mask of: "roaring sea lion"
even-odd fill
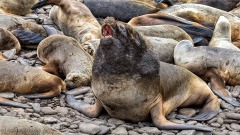
[[[231,36],[233,44],[237,46],[240,46],[240,18],[232,14],[225,11],[208,6],[199,4],[182,4],[180,5],[175,5],[165,9],[161,10],[161,12],[169,13],[170,14],[184,18],[188,20],[196,22],[201,24],[207,27],[213,27],[217,22],[220,16],[222,16],[226,17],[229,21],[231,25],[232,32],[231,33],[232,36]]]
[[[63,80],[56,76],[48,73],[40,69],[29,66],[22,65],[18,63],[15,63],[3,60],[0,60],[0,88],[0,92],[12,92],[20,94],[28,94],[30,95],[25,95],[25,97],[32,98],[48,98],[56,96],[63,90],[65,89],[66,85]],[[5,105],[14,106],[18,107],[29,108],[29,106],[2,98],[0,98],[0,104]]]
[[[233,9],[239,1],[240,0],[174,0],[174,2],[178,2],[189,3],[193,3],[206,5],[220,9],[225,11],[229,11]]]
[[[100,25],[89,9],[82,3],[81,2],[64,0],[43,0],[38,3],[31,8],[34,9],[50,4],[56,5],[50,11],[50,15],[49,13],[50,18],[63,32],[66,35],[74,38],[82,44],[83,43],[89,40],[95,39],[99,39],[101,36],[101,27]]]
[[[42,69],[48,72],[52,73],[61,77],[64,78],[67,85],[68,86],[66,87],[71,89],[76,87],[90,85],[92,73],[91,71],[92,67],[92,57],[85,51],[83,49],[77,40],[73,39],[73,38],[62,35],[53,35],[48,37],[39,43],[41,44],[38,45],[37,52],[38,58],[46,64]]]
[[[168,14],[169,13],[157,12],[159,13],[149,14],[148,14],[132,18],[128,23],[129,24],[132,26],[142,26],[161,25],[172,25],[177,26],[181,28],[186,32],[192,37],[195,44],[198,45],[207,45],[210,40],[212,36],[213,32],[211,29],[207,28],[202,25],[198,23],[189,21],[180,17]],[[172,35],[174,35],[173,33]]]
[[[220,16],[218,22],[217,22],[215,27],[213,36],[209,44],[209,46],[225,48],[230,49],[236,50],[240,51],[240,49],[231,43],[231,25],[229,21],[224,16]]]
[[[166,117],[172,110],[180,106],[199,105],[203,105],[202,111],[196,116],[190,119],[201,120],[205,120],[213,118],[218,113],[219,107],[219,103],[217,98],[211,91],[207,84],[198,77],[185,69],[177,66],[161,62],[157,60],[151,50],[147,40],[140,34],[127,24],[116,21],[112,19],[106,19],[102,28],[102,32],[103,38],[101,38],[100,44],[95,55],[93,67],[92,89],[96,99],[96,103],[92,105],[77,101],[74,99],[73,95],[67,95],[67,101],[69,105],[89,117],[97,117],[102,109],[105,108],[111,117],[128,120],[136,122],[147,120],[151,115],[154,125],[160,129],[190,129],[210,131],[212,130],[207,127],[184,124],[176,124],[167,120]]]
[[[238,59],[240,56],[240,52],[235,50],[222,48],[207,46],[197,47],[193,47],[192,43],[191,42],[187,40],[182,40],[184,41],[179,42],[174,51],[174,58],[175,64],[180,66],[186,68],[200,77],[204,80],[210,82],[212,91],[218,96],[227,102],[235,106],[240,106],[240,102],[233,99],[228,92],[225,87],[225,83],[231,86],[240,85],[240,68],[239,70],[240,64],[240,60]]]
[[[16,53],[18,54],[20,52],[21,48],[21,46],[18,40],[12,33],[5,29],[1,28],[0,29],[0,50],[8,50],[16,48],[14,49],[16,49]]]
[[[32,12],[31,7],[35,4],[36,4],[38,0],[1,0],[0,3],[0,10],[2,10],[6,13],[11,13],[17,15],[21,15],[23,16]]]
[[[43,124],[40,123],[35,121],[23,119],[15,118],[17,117],[4,116],[0,116],[0,131],[1,135],[63,135],[63,134],[47,125]]]

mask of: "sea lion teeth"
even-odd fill
[[[193,45],[190,41],[186,40],[182,40],[184,41],[179,42],[177,46],[175,47],[174,52],[174,60],[175,64],[180,66],[186,68],[200,77],[205,81],[210,82],[211,88],[212,90],[216,95],[234,106],[240,106],[240,102],[235,100],[229,93],[225,88],[225,84],[227,84],[231,86],[239,85],[240,83],[239,76],[240,68],[239,70],[240,61],[238,60],[239,54],[240,56],[239,51],[228,49],[216,47],[207,46],[197,47],[193,47]]]

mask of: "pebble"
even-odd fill
[[[161,132],[158,128],[154,127],[145,127],[141,128],[143,131],[149,134],[161,134]]]
[[[240,125],[235,123],[233,123],[229,126],[234,130],[240,131]]]
[[[7,113],[3,116],[9,116],[16,117],[18,113],[16,111],[12,111]]]
[[[230,104],[229,104],[222,100],[220,106],[222,107],[220,108],[232,110],[235,108]]]
[[[57,123],[57,119],[52,117],[46,117],[42,120],[44,120],[44,123],[49,124]]]
[[[33,109],[36,113],[40,113],[41,109],[40,104],[38,103],[33,103],[31,104],[33,108]]]
[[[100,132],[96,133],[99,135],[104,135],[110,131],[110,128],[106,126],[102,125],[100,125]]]
[[[179,124],[183,124],[186,123],[182,120],[177,119],[173,118],[175,119],[169,119],[169,121]]]
[[[91,134],[93,135],[98,133],[99,131],[100,133],[101,128],[100,130],[100,126],[93,124],[85,123],[81,123],[79,126],[79,128],[82,133]]]
[[[117,125],[120,125],[126,123],[122,120],[117,119],[113,118],[111,118],[108,120],[108,124],[109,123]]]
[[[140,135],[140,134],[136,132],[131,130],[132,131],[128,131],[128,135]]]
[[[194,116],[196,114],[196,110],[191,108],[183,108],[179,110],[179,114],[190,117]]]
[[[213,127],[220,127],[222,126],[218,123],[211,123],[210,125]]]
[[[240,114],[236,113],[226,113],[225,115],[226,117],[231,119],[240,120]]]
[[[163,135],[174,135],[176,134],[169,131],[165,130],[161,130],[162,134]]]
[[[57,114],[57,111],[54,110],[50,107],[42,107],[40,110],[43,114],[48,115],[52,115]]]
[[[69,128],[71,129],[75,129],[79,128],[79,125],[75,124],[72,125],[71,124]]]
[[[217,120],[217,124],[218,123],[222,125],[224,122],[222,118],[220,116]]]
[[[176,135],[195,135],[196,131],[194,130],[183,130]]]
[[[128,133],[125,127],[119,126],[121,127],[118,127],[111,132],[112,134],[119,135],[128,135]]]
[[[55,111],[56,111],[60,114],[64,116],[68,114],[68,109],[65,107],[59,107],[58,105],[55,109]]]
[[[186,123],[189,124],[193,125],[197,124],[197,121],[193,121],[191,120]]]
[[[2,97],[8,99],[13,99],[14,97],[14,93],[10,92],[3,92],[5,93],[0,93],[0,97]]]
[[[7,110],[3,108],[0,109],[0,114],[2,115],[8,113],[8,110]]]

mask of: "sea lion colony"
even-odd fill
[[[29,98],[50,98],[58,95],[63,91],[85,86],[91,86],[96,101],[92,105],[75,99],[74,95],[66,94],[66,100],[70,107],[89,117],[98,117],[104,108],[111,117],[136,122],[145,121],[151,118],[154,125],[159,129],[172,130],[180,130],[189,129],[205,131],[212,131],[210,127],[187,124],[178,124],[170,121],[165,117],[176,108],[190,106],[201,107],[199,113],[192,117],[177,114],[176,118],[187,121],[188,120],[204,121],[212,119],[219,113],[220,103],[217,97],[234,106],[240,106],[240,102],[232,97],[224,85],[238,86],[239,63],[237,57],[240,53],[238,48],[240,35],[239,28],[240,18],[228,12],[238,5],[238,1],[215,0],[218,4],[207,2],[200,5],[201,1],[176,1],[165,0],[161,1],[137,0],[112,1],[108,0],[85,0],[81,2],[70,0],[43,0],[27,2],[15,0],[11,2],[7,1],[0,1],[1,16],[6,20],[0,20],[0,49],[4,52],[10,49],[15,49],[16,54],[20,53],[22,48],[28,47],[37,49],[37,57],[47,65],[40,67],[31,67],[12,62],[11,58],[2,53],[0,59],[1,69],[0,92],[11,92],[30,95],[22,95]],[[24,20],[30,17],[17,16],[27,14],[32,12],[29,7],[36,11],[36,9],[48,5],[55,5],[50,11],[49,15],[51,19],[64,35],[59,35],[59,30]],[[1,97],[0,104],[31,109],[29,105],[9,100]],[[199,3],[194,4],[174,3],[175,2]],[[227,5],[222,9],[223,2]],[[195,45],[201,47],[191,47]],[[210,86],[206,85],[210,81]],[[38,19],[33,17],[29,19]]]

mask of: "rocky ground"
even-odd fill
[[[195,131],[196,130],[187,130],[183,131],[173,130],[160,130],[155,127],[151,121],[134,123],[129,122],[112,118],[105,112],[97,118],[89,118],[68,106],[65,100],[65,95],[63,92],[60,96],[49,99],[33,99],[35,100],[24,98],[23,96],[15,95],[12,93],[2,93],[0,96],[8,98],[18,102],[25,103],[31,105],[34,109],[26,109],[2,106],[0,106],[0,115],[5,116],[11,116],[37,121],[45,124],[50,126],[66,135],[94,134],[105,134],[136,135],[140,134],[145,135],[152,135],[150,134],[163,135],[210,135],[211,133]],[[170,114],[167,118],[173,122],[178,123],[185,123],[202,126],[202,125],[212,127],[215,131],[211,134],[218,135],[240,135],[240,107],[234,107],[219,99],[221,102],[221,108],[220,112],[216,117],[209,121],[204,122],[190,121],[185,122],[174,118],[176,114],[180,113],[181,114],[191,116],[195,115],[198,111],[198,109],[188,108],[183,108],[176,110]],[[40,66],[45,65],[41,62],[37,58],[36,50],[29,50],[23,49],[19,55],[15,55],[14,51],[9,51],[3,52],[11,58],[13,62],[20,62],[21,64],[35,66]],[[78,99],[93,104],[94,102],[93,94],[90,87],[81,87],[83,88],[78,88],[80,92],[78,96],[75,97]],[[41,19],[36,21],[44,25],[49,25],[53,26],[53,24],[48,17],[48,13],[51,7],[52,6],[48,6],[38,10],[38,15]],[[233,97],[237,98],[240,102],[240,87],[236,86],[237,87],[227,87],[231,92]],[[34,17],[36,15],[28,15]]]

